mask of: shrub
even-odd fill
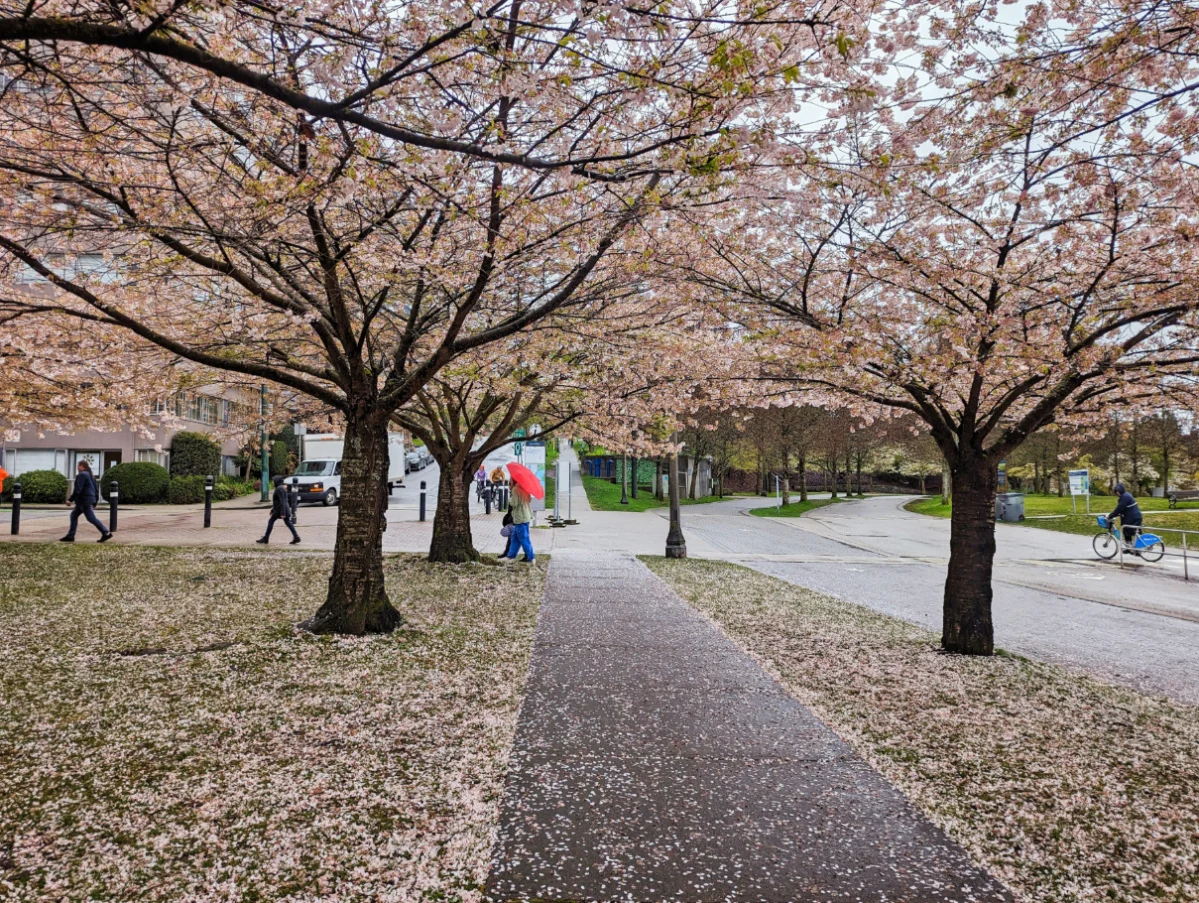
[[[218,483],[214,484],[213,493],[213,501],[227,501],[234,497],[233,489],[226,483]]]
[[[281,441],[271,442],[269,454],[269,464],[272,477],[276,475],[286,474],[290,470],[289,451],[285,442]]]
[[[190,504],[204,501],[205,477],[198,475],[193,476],[171,477],[169,487],[169,500],[171,504]]]
[[[217,486],[222,487],[224,491],[228,493],[227,498],[235,498],[251,494],[256,488],[252,481],[243,481],[231,476],[223,475],[218,479]],[[214,489],[214,498],[216,498],[215,491]]]
[[[108,499],[111,481],[119,482],[119,495],[121,503],[136,504],[152,504],[166,501],[169,487],[170,477],[166,468],[152,462],[131,462],[117,465],[108,469],[99,480],[103,498]]]
[[[22,484],[22,503],[43,503],[52,504],[65,502],[69,492],[70,483],[66,477],[54,470],[34,470],[24,472],[18,477],[11,476],[5,479],[2,490],[5,498],[11,498],[12,486],[18,482]]]
[[[210,437],[200,433],[184,431],[176,434],[172,440],[170,464],[170,473],[171,477],[218,476],[221,472],[221,449]]]

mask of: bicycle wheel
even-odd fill
[[[1112,534],[1104,532],[1096,535],[1093,540],[1093,547],[1096,554],[1102,559],[1109,560],[1115,557],[1118,551],[1118,543],[1116,539]]]
[[[1139,551],[1142,559],[1148,562],[1157,562],[1164,556],[1165,548],[1163,542],[1159,541]]]

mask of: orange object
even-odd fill
[[[533,498],[542,499],[545,495],[544,488],[536,475],[529,469],[521,464],[515,462],[506,464],[513,481],[527,491]]]

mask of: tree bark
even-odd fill
[[[781,505],[790,505],[790,476],[788,471],[784,469],[781,479]]]
[[[459,472],[464,465],[452,461],[442,465],[442,477],[439,482],[437,505],[433,525],[433,533],[428,558],[429,562],[464,563],[479,560],[481,556],[474,547],[471,529],[470,506],[474,467],[467,460],[465,473]]]
[[[949,505],[952,498],[952,479],[950,467],[948,461],[943,459],[942,468],[942,505]]]
[[[654,495],[656,500],[660,501],[664,501],[663,478],[663,468],[661,459],[660,458],[655,461],[655,480]]]
[[[632,456],[630,475],[631,479],[630,494],[631,498],[638,499],[638,459]]]
[[[798,456],[798,474],[800,485],[800,501],[804,502],[808,501],[807,475],[806,466],[806,455],[801,452]]]
[[[953,507],[951,519],[951,550],[944,595],[942,646],[946,651],[973,655],[989,655],[993,654],[992,593],[992,573],[996,545],[994,530],[995,495],[998,481],[995,463],[986,456],[975,452],[961,452],[952,473],[953,487]]]
[[[692,500],[696,500],[697,485],[699,465],[699,458],[696,456],[692,456],[692,465],[690,473],[689,488],[687,498]]]
[[[388,420],[386,416],[372,414],[347,418],[342,467],[341,493],[332,571],[325,602],[306,626],[314,633],[360,635],[368,633],[389,633],[402,623],[402,616],[391,604],[386,593],[382,554],[382,535],[386,525],[388,456]]]

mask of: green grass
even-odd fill
[[[1080,535],[1091,535],[1099,531],[1096,516],[1109,513],[1117,503],[1114,496],[1093,496],[1090,502],[1091,514],[1085,513],[1085,499],[1077,500],[1078,513],[1072,512],[1071,498],[1028,494],[1025,498],[1025,520],[1019,525]],[[1144,525],[1162,534],[1169,544],[1171,530],[1199,530],[1199,507],[1186,507],[1185,502],[1179,509],[1172,511],[1168,508],[1168,500],[1150,497],[1137,499],[1144,516]],[[952,505],[942,505],[938,495],[932,498],[916,500],[906,505],[906,509],[915,513],[945,518],[951,517]]]
[[[813,510],[842,502],[843,498],[810,499],[805,501],[794,502],[780,507],[768,507],[752,509],[750,513],[755,516],[762,517],[799,517]]]
[[[652,490],[643,485],[639,489],[637,498],[632,498],[630,486],[627,504],[621,504],[621,482],[613,484],[604,478],[599,478],[583,474],[581,478],[589,501],[593,510],[608,511],[628,511],[641,512],[667,506],[667,500],[660,501],[654,498]],[[729,500],[735,496],[708,496],[697,499],[680,499],[680,505],[696,505]]]
[[[714,561],[642,557],[647,566],[771,670],[793,696],[808,707],[1014,892],[1022,903],[1172,903],[1199,900],[1199,724],[1194,707],[1107,685],[1073,670],[1010,655],[983,657],[937,654],[938,635],[930,630],[733,565]]]
[[[491,844],[545,576],[545,564],[517,569],[430,564],[415,556],[387,556],[387,589],[407,623],[392,635],[353,639],[310,636],[293,626],[314,611],[325,595],[331,558],[325,554],[15,543],[0,548],[0,899],[24,903],[54,900],[162,903],[218,896],[261,903],[320,899],[367,903],[386,892],[404,900],[473,900],[488,874]]]

